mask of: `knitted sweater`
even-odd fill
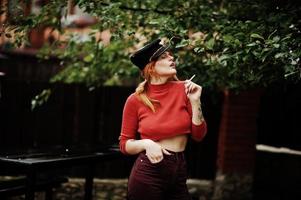
[[[207,132],[207,126],[205,121],[199,125],[192,124],[192,110],[190,102],[185,92],[184,81],[171,81],[161,85],[157,85],[147,84],[147,94],[149,98],[159,101],[158,103],[154,103],[156,112],[154,112],[141,101],[138,96],[133,93],[128,97],[124,106],[121,130],[121,133],[119,138],[120,142],[120,151],[127,155],[125,148],[126,141],[130,139],[136,139],[137,134],[140,134],[140,139],[151,139],[155,141],[168,138],[179,135],[186,134],[191,134],[192,138],[197,141],[201,141]]]

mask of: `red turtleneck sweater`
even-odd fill
[[[147,84],[147,94],[149,98],[160,101],[158,103],[154,103],[156,112],[154,113],[151,109],[141,102],[135,94],[131,94],[128,98],[124,106],[120,139],[120,151],[127,155],[125,148],[126,141],[130,139],[136,139],[136,134],[140,133],[140,139],[151,139],[155,141],[183,134],[191,134],[192,138],[197,141],[201,141],[207,132],[207,126],[205,121],[199,125],[192,124],[192,110],[190,102],[185,92],[184,82],[180,81],[173,81],[160,85],[155,85]]]

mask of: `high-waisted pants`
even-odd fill
[[[137,158],[134,164],[129,178],[128,187],[128,200],[189,200],[191,199],[189,195],[186,183],[187,177],[187,170],[184,152],[174,152],[168,151],[173,155],[164,155],[164,158],[161,162],[154,164],[151,163],[145,154],[145,152],[141,152]]]

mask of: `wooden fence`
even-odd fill
[[[80,85],[54,85],[13,81],[3,81],[2,86],[2,96],[0,106],[0,144],[2,151],[11,151],[15,149],[45,148],[56,146],[62,146],[69,148],[76,146],[99,146],[109,144],[118,144],[118,137],[120,133],[123,105],[128,95],[133,92],[134,88],[122,87],[102,87],[92,91]],[[216,112],[209,107],[205,107],[205,112],[208,119],[209,130],[208,137],[201,143],[197,143],[191,142],[187,149],[187,155],[189,158],[191,176],[196,177],[205,177],[209,178],[214,176],[216,147],[216,142],[218,122],[214,122],[215,114],[209,112]],[[34,96],[44,88],[53,88],[53,93],[49,98],[48,102],[32,111],[31,108],[31,101]],[[125,176],[129,170],[127,165],[124,169],[119,169],[125,164],[116,166],[117,169],[107,173],[113,175]],[[205,106],[208,103],[204,102]]]

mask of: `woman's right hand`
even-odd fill
[[[157,143],[152,140],[148,139],[145,139],[145,147],[146,155],[150,161],[150,162],[154,164],[154,163],[158,163],[162,161],[163,159],[163,154],[170,155],[171,155],[167,150],[163,148]]]

